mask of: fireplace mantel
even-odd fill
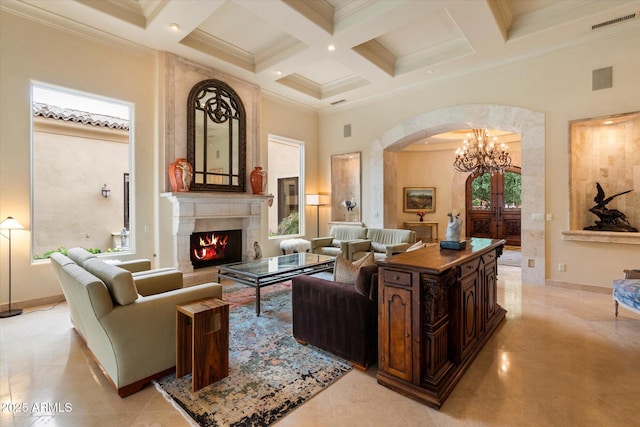
[[[273,195],[257,195],[246,193],[191,192],[167,192],[160,195],[166,198],[172,203],[173,211],[173,217],[180,216],[202,218],[230,217],[261,215],[261,209],[256,212],[247,209],[247,205],[255,205],[259,206],[265,201],[273,199]]]
[[[260,240],[262,210],[264,202],[272,199],[274,195],[256,195],[248,193],[190,192],[169,192],[160,194],[172,204],[173,266],[186,274],[194,272],[189,253],[191,233],[205,231],[219,231],[231,229],[243,229],[243,246],[242,250],[243,262],[253,258],[253,243]]]

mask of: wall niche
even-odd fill
[[[588,210],[596,204],[594,198],[597,193],[596,183],[600,184],[607,198],[627,190],[634,190],[615,198],[605,206],[609,209],[616,209],[625,214],[632,227],[640,228],[640,111],[603,117],[569,121],[570,149],[570,232],[563,232],[566,240],[609,241],[631,243],[640,243],[640,233],[583,231],[584,227],[594,225],[598,217]],[[598,240],[600,234],[604,239]]]

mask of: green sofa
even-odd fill
[[[139,391],[146,383],[172,372],[176,364],[176,305],[207,297],[222,298],[222,286],[216,282],[183,288],[182,273],[176,269],[144,270],[151,263],[147,260],[121,263],[117,265],[105,262],[81,248],[69,249],[69,257],[59,253],[51,254],[51,261],[69,307],[72,322],[108,378],[113,384],[122,398]],[[138,272],[132,273],[128,268]]]

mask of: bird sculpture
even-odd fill
[[[597,193],[593,201],[597,204],[589,210],[601,220],[595,221],[595,225],[584,227],[584,230],[599,231],[633,232],[638,232],[637,228],[631,226],[625,214],[616,209],[609,209],[605,206],[615,198],[633,191],[633,189],[621,192],[607,198],[602,187],[599,183],[596,183]]]

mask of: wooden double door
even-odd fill
[[[479,176],[469,176],[466,183],[466,236],[506,240],[506,245],[520,246],[521,242],[521,181],[520,168],[511,167],[502,174],[498,173]]]

